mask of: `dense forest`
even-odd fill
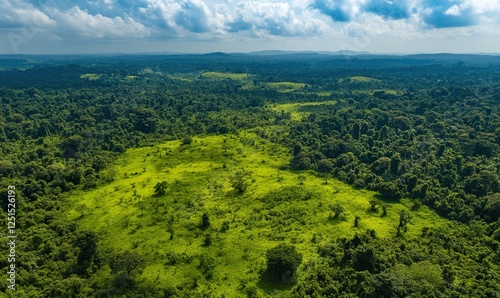
[[[500,291],[500,62],[499,56],[451,55],[379,56],[340,56],[309,54],[263,56],[216,53],[204,55],[85,57],[11,57],[0,59],[0,193],[4,236],[7,229],[8,185],[16,188],[16,291],[10,291],[8,278],[1,278],[1,291],[9,297],[495,297]],[[165,243],[197,236],[209,254],[190,253],[191,242],[183,246],[186,252],[167,251],[151,258],[140,244],[122,244],[130,249],[120,251],[107,244],[104,234],[83,221],[93,213],[74,199],[129,177],[127,173],[118,178],[116,163],[133,149],[152,148],[139,162],[158,157],[163,164],[183,164],[175,152],[191,152],[191,158],[212,140],[222,143],[199,156],[212,158],[210,168],[221,157],[221,170],[233,171],[225,183],[209,182],[210,196],[227,200],[254,200],[266,205],[240,223],[243,231],[267,222],[280,227],[279,235],[260,234],[266,239],[265,250],[248,253],[262,264],[259,268],[246,268],[255,279],[238,281],[234,292],[224,293],[224,278],[216,273],[225,263],[215,247],[238,225],[238,220],[222,221],[222,210],[208,208],[211,199],[199,199],[206,190],[189,190],[182,180],[151,181],[150,196],[142,195],[143,206],[135,183],[127,183],[145,219],[164,223]],[[302,214],[299,207],[305,201],[318,202],[317,212],[331,213],[327,228],[336,230],[334,236],[316,235],[303,241],[295,240],[285,226],[312,223],[315,208]],[[258,178],[258,170],[246,170],[234,160],[245,157],[245,151],[263,166],[284,158],[272,179],[296,179],[295,185],[275,189]],[[355,194],[374,193],[373,198],[363,199],[364,213],[341,201],[328,205],[330,199],[307,184],[314,180]],[[149,276],[153,260],[193,278],[171,285]],[[440,224],[427,224],[411,235],[424,213],[437,215]],[[372,217],[383,218],[397,219],[384,230],[369,224]],[[198,226],[181,228],[181,211],[200,222]],[[0,266],[7,273],[9,247],[2,244]],[[147,173],[159,165],[139,166]],[[349,233],[338,227],[349,224]],[[258,155],[270,148],[270,155]],[[220,217],[221,228],[214,226]]]

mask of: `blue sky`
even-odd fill
[[[365,51],[377,53],[428,53],[445,52],[468,53],[483,52],[500,53],[500,0],[294,0],[290,1],[270,0],[251,0],[247,1],[229,0],[184,0],[180,1],[164,0],[74,0],[0,0],[0,54],[38,54],[144,52],[244,52],[264,50],[310,50],[333,51],[342,50]]]

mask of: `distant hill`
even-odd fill
[[[351,51],[347,50],[335,51],[291,51],[271,50],[266,50],[262,51],[258,51],[246,53],[243,53],[248,55],[267,56],[290,55],[303,54],[307,54],[328,55],[367,55],[371,54],[369,52],[359,51]]]

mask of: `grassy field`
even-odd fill
[[[363,94],[374,95],[375,92],[383,92],[387,94],[396,95],[401,95],[402,93],[402,91],[400,91],[392,89],[378,89],[372,90],[374,89],[371,89],[367,90],[355,90],[351,93],[356,94]]]
[[[290,113],[293,120],[299,120],[308,114],[309,114],[321,109],[325,105],[334,105],[336,101],[324,101],[322,102],[318,102],[296,103],[278,104],[272,107],[272,109],[278,112],[284,111]]]
[[[246,79],[248,78],[248,74],[244,73],[236,73],[216,72],[204,72],[201,76],[205,78],[220,79],[226,79],[241,80]]]
[[[99,80],[102,75],[87,73],[88,74],[84,74],[80,75],[80,78],[85,80],[94,81]]]
[[[289,82],[272,82],[270,83],[266,83],[266,86],[270,88],[274,89],[280,92],[291,92],[305,87],[307,85],[303,83]]]
[[[103,174],[115,178],[111,183],[92,190],[75,192],[70,199],[73,204],[66,216],[79,224],[79,228],[96,231],[100,238],[100,249],[121,252],[129,250],[144,256],[149,263],[138,280],[165,288],[179,286],[203,293],[208,293],[210,297],[246,297],[243,293],[251,287],[266,296],[272,296],[275,291],[288,291],[259,279],[265,267],[265,251],[281,243],[294,244],[304,256],[304,263],[315,259],[317,247],[341,237],[351,237],[368,229],[374,229],[379,237],[394,237],[400,210],[411,210],[411,201],[389,202],[388,216],[382,216],[381,211],[370,211],[369,200],[375,198],[375,192],[358,190],[336,180],[319,177],[307,172],[298,173],[283,169],[291,157],[285,149],[260,138],[251,131],[234,135],[195,137],[190,145],[185,145],[180,141],[171,141],[160,146],[130,149]],[[423,205],[418,211],[411,211],[414,218],[405,237],[419,237],[423,226],[436,227],[447,223]],[[251,178],[247,191],[241,194],[234,190],[229,179],[241,169],[250,172]],[[341,204],[346,210],[342,219],[331,219],[330,204]],[[166,193],[161,196],[154,196],[154,186],[161,181],[167,181]],[[201,228],[202,213],[208,214],[210,222],[209,228]],[[360,226],[356,229],[353,225],[355,215],[361,217]],[[102,268],[98,275],[107,277],[110,268]],[[210,235],[211,245],[206,245],[206,236]],[[224,225],[228,226],[227,232],[221,229]],[[299,181],[300,176],[304,177],[303,185]]]
[[[380,82],[381,80],[369,77],[363,76],[353,76],[349,78],[350,82],[358,82],[363,83],[376,82]]]

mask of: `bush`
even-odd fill
[[[237,171],[234,175],[230,177],[230,182],[232,187],[239,193],[244,193],[247,189],[250,184],[251,176],[251,172],[250,172],[243,170],[239,170],[241,171]]]
[[[389,199],[397,199],[401,198],[401,193],[398,187],[395,183],[391,182],[380,182],[377,187],[377,191],[383,196]]]
[[[203,213],[202,217],[201,226],[203,228],[208,228],[210,226],[210,222],[209,217],[207,213]]]
[[[191,144],[193,140],[192,137],[188,136],[184,138],[183,137],[182,144],[185,145],[189,145]]]
[[[291,279],[295,274],[298,267],[302,261],[302,254],[296,251],[295,247],[291,245],[281,244],[267,251],[266,255],[267,259],[267,272],[272,279],[276,281],[286,282],[291,280]]]

